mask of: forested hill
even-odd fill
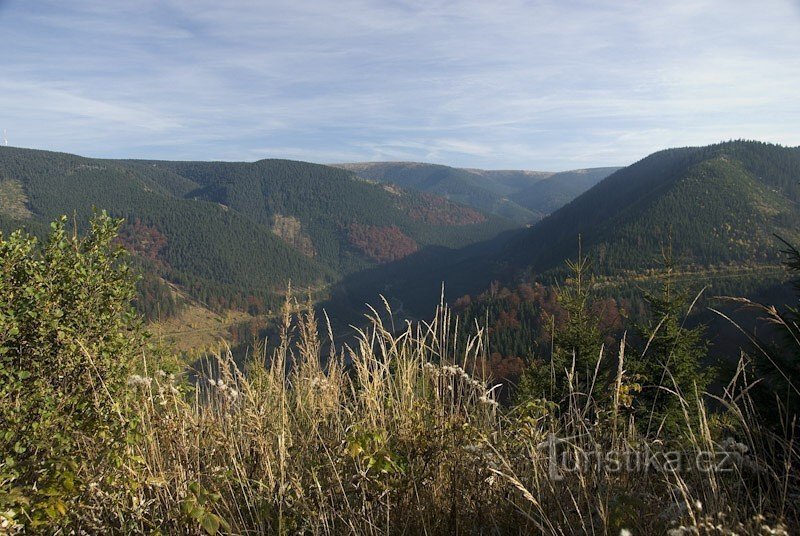
[[[132,161],[91,159],[67,154],[0,146],[0,228],[6,232],[24,225],[35,232],[63,213],[85,224],[94,207],[108,210],[111,215],[126,218],[121,239],[147,271],[174,284],[213,308],[240,307],[264,304],[280,293],[290,279],[295,286],[320,288],[353,271],[403,257],[428,246],[460,247],[478,240],[484,240],[511,226],[509,222],[435,196],[366,182],[347,171],[319,165],[279,160],[264,160],[253,163]]]
[[[438,257],[412,255],[397,265],[380,266],[340,286],[357,305],[380,291],[404,306],[405,313],[420,314],[434,306],[443,281],[451,299],[466,294],[475,295],[488,288],[493,279],[505,284],[540,281],[550,284],[567,259],[574,259],[578,252],[578,236],[582,237],[583,253],[591,259],[594,273],[607,278],[608,285],[630,285],[633,279],[647,276],[650,269],[660,269],[662,249],[672,243],[675,264],[688,277],[707,282],[713,266],[714,277],[726,278],[725,292],[745,293],[758,286],[758,279],[782,261],[782,245],[773,234],[800,244],[800,148],[788,148],[756,142],[731,142],[705,147],[662,150],[610,175],[579,197],[530,228],[512,231],[491,241],[455,251],[440,251]],[[397,283],[386,290],[385,281]]]
[[[363,181],[350,172],[328,166],[283,160],[263,160],[253,163],[163,162],[143,162],[144,166],[170,171],[194,181],[199,187],[183,194],[187,198],[215,202],[230,208],[271,229],[305,254],[318,260],[339,273],[348,273],[374,264],[396,260],[426,246],[460,247],[479,240],[484,240],[511,226],[509,222],[428,193],[421,193]]]
[[[442,165],[408,162],[370,162],[364,163],[341,164],[337,166],[353,171],[365,179],[392,184],[405,188],[434,193],[489,213],[495,214],[519,223],[535,222],[572,199],[618,168],[601,168],[560,173],[522,170],[488,170],[456,168]]]
[[[566,258],[574,257],[578,250],[578,235],[582,239],[583,250],[592,257],[598,270],[605,273],[642,270],[654,266],[663,248],[671,242],[676,262],[683,265],[754,264],[778,261],[781,247],[774,234],[796,243],[800,234],[800,148],[788,148],[759,142],[735,141],[709,146],[663,150],[613,174],[530,229],[522,231],[506,250],[507,257],[513,264],[540,272],[561,265]]]
[[[379,162],[377,163],[365,163],[343,164],[338,166],[353,171],[363,178],[374,181],[395,184],[404,188],[433,193],[476,208],[483,211],[501,216],[520,224],[537,219],[536,214],[506,197],[511,190],[500,181],[480,174],[474,171],[433,164],[406,162]],[[549,175],[532,173],[528,178],[531,183]]]

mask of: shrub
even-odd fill
[[[111,245],[120,223],[103,213],[96,216],[86,237],[81,239],[65,232],[66,218],[52,224],[50,239],[41,247],[37,240],[20,230],[0,239],[0,423],[0,511],[8,522],[34,529],[44,526],[51,528],[70,522],[80,509],[85,516],[94,498],[118,485],[121,473],[115,469],[123,464],[125,449],[121,449],[132,429],[122,397],[132,358],[138,353],[142,340],[139,323],[129,306],[135,289],[120,248]]]

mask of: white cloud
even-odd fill
[[[0,57],[0,90],[7,105],[0,112],[0,122],[20,144],[105,156],[247,159],[274,156],[323,161],[382,159],[430,160],[473,167],[519,167],[557,169],[627,163],[665,146],[707,143],[729,138],[750,137],[799,145],[800,106],[794,96],[800,80],[798,8],[789,1],[772,0],[757,6],[743,0],[685,0],[662,5],[628,1],[578,2],[508,0],[492,4],[481,0],[399,2],[358,0],[326,1],[170,0],[121,5],[95,0],[39,3],[40,7],[18,0],[0,9],[0,33],[8,50]]]

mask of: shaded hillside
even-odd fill
[[[365,179],[386,183],[392,183],[404,188],[432,192],[490,213],[499,215],[518,223],[535,222],[568,202],[619,168],[599,168],[558,173],[522,170],[496,170],[464,169],[432,164],[396,162],[365,163],[343,164],[339,167],[353,171]]]
[[[617,167],[595,168],[556,173],[542,180],[524,187],[515,193],[513,197],[516,203],[543,217],[562,207],[599,182],[606,177],[619,170],[618,166]]]
[[[800,150],[761,143],[736,141],[706,147],[673,149],[659,152],[613,174],[579,197],[518,237],[506,252],[514,264],[539,272],[559,265],[577,252],[577,238],[581,235],[584,250],[595,259],[598,269],[606,274],[622,270],[640,270],[653,266],[663,247],[671,241],[678,263],[685,265],[705,265],[725,263],[754,263],[775,262],[779,248],[773,233],[794,241],[800,228]]]
[[[503,250],[518,231],[511,230],[485,241],[479,242],[457,249],[435,246],[426,247],[400,260],[375,266],[367,270],[349,275],[332,287],[331,299],[322,305],[344,326],[363,320],[362,314],[366,311],[365,304],[375,304],[379,302],[379,294],[387,299],[398,316],[417,319],[429,313],[439,302],[443,283],[448,298],[482,291],[491,280],[499,276],[512,274],[502,259]]]
[[[347,273],[408,254],[418,248],[433,245],[457,247],[491,237],[510,224],[433,195],[416,193],[364,182],[348,172],[324,166],[289,161],[267,160],[251,163],[205,163],[98,160],[58,153],[1,147],[0,152],[0,225],[7,231],[24,225],[40,235],[44,223],[66,213],[79,222],[87,222],[94,207],[107,209],[112,216],[127,218],[120,239],[136,255],[136,262],[148,272],[180,286],[193,297],[217,310],[230,307],[260,310],[270,305],[290,280],[297,286],[321,289]]]
[[[592,259],[595,272],[602,278],[601,295],[630,298],[641,293],[636,288],[656,284],[660,276],[651,269],[658,268],[661,249],[671,238],[682,281],[703,285],[713,283],[713,293],[747,295],[760,290],[763,280],[774,286],[786,277],[780,266],[780,248],[772,233],[794,240],[800,228],[800,150],[752,142],[733,142],[706,147],[663,150],[609,176],[587,192],[531,228],[512,231],[493,240],[460,249],[423,250],[399,262],[380,266],[336,286],[356,307],[381,292],[412,317],[431,306],[430,294],[444,283],[450,300],[465,294],[476,295],[489,287],[491,281],[496,279],[508,285],[541,280],[548,284],[558,277],[566,259],[574,258],[578,250],[578,238],[581,234],[584,252]]]
[[[433,193],[476,208],[482,211],[497,215],[518,223],[524,223],[537,219],[536,214],[505,197],[515,189],[508,185],[520,182],[520,173],[507,172],[503,177],[475,170],[468,170],[433,164],[398,162],[382,162],[380,163],[366,163],[342,164],[338,166],[356,172],[361,178],[384,183],[392,183],[404,188]],[[535,173],[527,177],[529,182],[540,180],[541,176]]]

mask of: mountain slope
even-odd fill
[[[122,234],[132,234],[133,249],[142,263],[170,280],[192,289],[195,296],[205,300],[213,295],[230,298],[238,294],[261,294],[277,292],[283,285],[288,274],[300,285],[319,285],[334,278],[332,271],[300,254],[260,225],[215,203],[179,198],[166,194],[167,189],[181,182],[176,176],[162,182],[163,174],[135,169],[117,162],[88,159],[64,154],[4,148],[0,153],[0,181],[15,181],[23,187],[28,197],[29,221],[22,222],[34,230],[43,223],[64,214],[74,217],[79,226],[85,225],[95,207],[107,209],[113,216],[126,218],[129,222]],[[159,237],[158,243],[148,247],[132,229],[135,222],[150,235]]]
[[[354,271],[399,258],[430,245],[458,247],[493,236],[510,224],[429,194],[409,193],[392,187],[366,183],[347,171],[299,162],[269,160],[252,163],[227,163],[100,160],[59,153],[0,147],[0,228],[7,231],[23,225],[41,234],[47,222],[63,214],[74,216],[79,225],[85,225],[94,207],[107,209],[112,216],[127,218],[120,241],[135,253],[136,261],[150,273],[178,285],[193,297],[216,308],[263,308],[275,303],[289,279],[297,286],[320,289]]]
[[[537,219],[535,214],[506,197],[510,190],[501,177],[498,181],[489,174],[482,174],[477,171],[432,164],[401,162],[380,162],[378,163],[365,163],[343,164],[336,166],[355,172],[362,178],[383,183],[392,183],[404,188],[433,193],[454,201],[474,207],[482,211],[497,215],[518,223],[524,223]],[[540,175],[530,175],[530,182],[540,180]]]
[[[507,253],[514,263],[538,271],[550,269],[576,254],[580,234],[584,250],[594,258],[599,269],[608,273],[652,267],[664,247],[671,241],[675,255],[681,264],[758,263],[776,259],[780,248],[772,234],[778,234],[790,240],[797,239],[800,226],[800,148],[787,148],[761,143],[739,141],[704,147],[672,149],[659,152],[613,174],[512,241]]]
[[[570,201],[618,168],[598,168],[557,173],[521,170],[493,170],[465,169],[431,164],[400,162],[364,163],[342,164],[338,166],[353,171],[363,178],[384,183],[392,183],[404,188],[435,193],[486,212],[501,216],[520,224],[535,222]]]
[[[608,176],[620,169],[616,167],[607,167],[568,171],[556,173],[542,180],[524,187],[515,193],[513,197],[516,203],[544,217],[568,203]]]
[[[659,267],[661,251],[671,240],[676,263],[683,275],[705,282],[717,277],[714,288],[737,294],[756,288],[767,272],[775,272],[780,259],[781,244],[773,237],[773,232],[800,244],[800,148],[787,148],[753,142],[731,142],[708,147],[673,149],[658,152],[609,176],[581,196],[528,229],[519,229],[466,248],[411,255],[399,263],[376,267],[336,286],[338,291],[349,296],[354,307],[380,292],[394,304],[401,304],[406,315],[422,314],[433,306],[442,282],[450,298],[486,289],[493,279],[509,284],[538,278],[548,283],[578,251],[578,235],[582,238],[583,252],[591,257],[595,272],[610,285],[632,285],[651,275],[650,270]]]
[[[551,177],[557,173],[545,171],[519,170],[487,170],[471,168],[464,168],[465,171],[484,177],[490,181],[491,189],[503,195],[507,195],[514,194],[533,184]]]
[[[308,251],[317,259],[338,272],[347,273],[379,261],[405,256],[387,250],[384,255],[377,254],[373,244],[363,244],[365,235],[376,241],[385,241],[383,251],[394,242],[408,250],[434,245],[457,247],[492,236],[509,225],[495,218],[489,218],[473,209],[459,205],[429,194],[405,191],[356,179],[351,172],[326,166],[282,160],[263,160],[253,163],[158,162],[150,164],[159,169],[168,170],[197,183],[199,187],[185,194],[189,198],[210,201],[228,207],[265,226],[275,229],[277,224],[285,228],[296,228],[296,235],[305,237]]]

